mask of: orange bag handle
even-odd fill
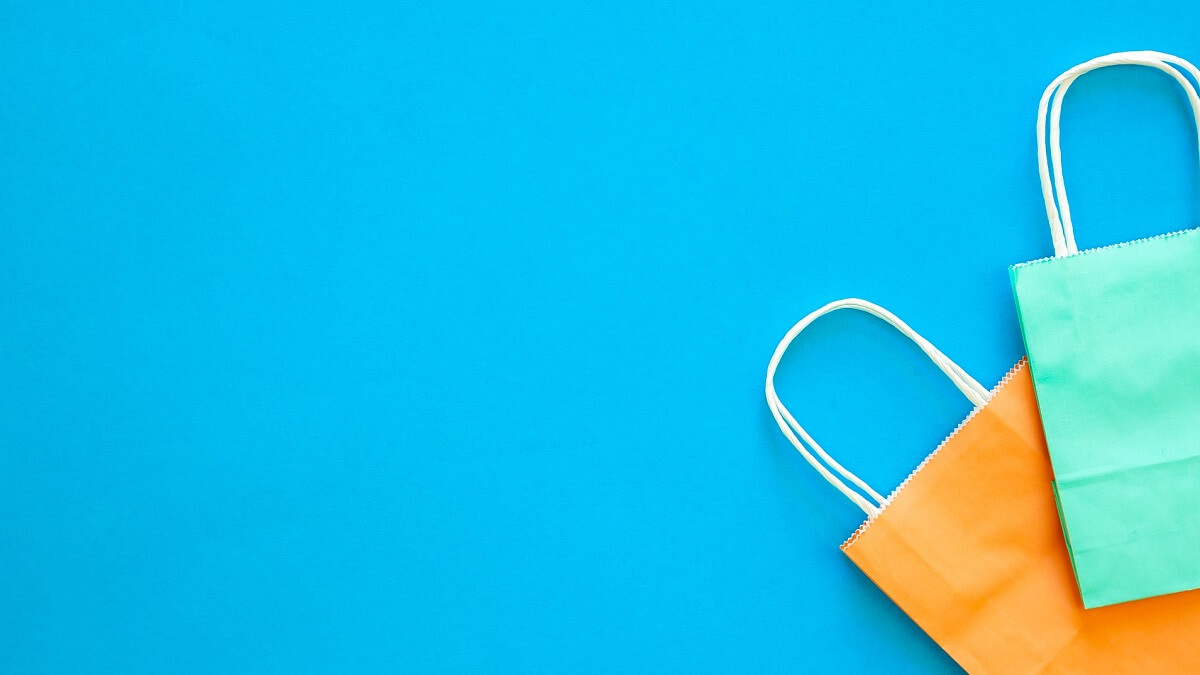
[[[774,386],[774,377],[783,355],[796,336],[821,316],[842,309],[853,309],[865,312],[885,321],[914,342],[975,406],[982,406],[991,398],[990,393],[948,357],[891,312],[873,303],[855,298],[849,298],[829,303],[806,316],[788,331],[777,347],[768,365],[766,381],[766,399],[773,416],[784,435],[806,460],[827,481],[870,516],[876,516],[887,500],[861,479],[840,465],[811,437],[779,399]],[[831,469],[866,493],[870,499],[846,485]]]

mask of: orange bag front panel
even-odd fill
[[[865,523],[842,547],[843,552],[964,668],[973,673],[1200,673],[1200,591],[1170,595],[1084,611],[1075,583],[1051,487],[1052,474],[1028,368],[1023,360],[999,384],[991,400],[972,414],[896,492],[882,512]]]

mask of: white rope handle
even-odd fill
[[[1176,67],[1183,69],[1200,83],[1200,70],[1184,59],[1165,53],[1153,51],[1128,51],[1098,57],[1075,66],[1055,78],[1045,90],[1039,103],[1037,125],[1037,143],[1040,180],[1056,257],[1078,253],[1073,231],[1070,210],[1062,174],[1060,140],[1060,122],[1062,102],[1069,87],[1080,76],[1090,71],[1114,65],[1138,65],[1152,67],[1167,73],[1183,87],[1191,106],[1196,124],[1200,130],[1200,99],[1194,86]],[[1047,155],[1046,125],[1049,108],[1049,167]]]
[[[810,436],[778,398],[774,384],[775,374],[782,357],[796,336],[821,316],[842,309],[853,309],[865,312],[885,321],[914,342],[951,380],[974,405],[982,407],[990,398],[990,393],[960,367],[891,312],[871,302],[854,298],[849,298],[829,303],[806,316],[787,332],[777,347],[768,365],[766,380],[766,397],[768,406],[782,432],[806,460],[827,481],[870,516],[878,514],[886,499],[862,480],[839,464]],[[870,498],[852,489],[825,466],[825,464],[867,494]]]

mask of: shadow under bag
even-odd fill
[[[1200,332],[1200,230],[1188,230],[1086,251],[1077,251],[1062,174],[1059,141],[1060,106],[1071,82],[1088,71],[1114,65],[1138,65],[1161,69],[1181,85],[1200,125],[1200,99],[1184,72],[1200,80],[1200,72],[1185,60],[1157,52],[1124,52],[1094,59],[1068,70],[1052,82],[1041,99],[1038,118],[1039,167],[1056,256],[1012,267],[1010,275],[1054,473],[1062,526],[1083,603],[1089,608],[1200,588]],[[1048,106],[1050,155],[1047,161],[1045,133]]]
[[[841,547],[847,556],[961,666],[971,673],[1137,673],[1200,672],[1200,652],[1193,643],[1200,632],[1200,592],[1183,593],[1085,611],[1077,594],[1051,488],[1052,477],[1029,369],[1022,360],[989,392],[892,313],[867,301],[848,299],[831,303],[806,316],[785,335],[768,366],[766,389],[768,405],[781,430],[805,459],[830,483],[867,513],[867,520]],[[912,339],[977,407],[886,499],[835,461],[810,436],[778,398],[773,380],[780,360],[796,336],[821,315],[842,309],[860,310],[881,318]]]

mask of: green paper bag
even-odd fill
[[[1081,252],[1076,249],[1062,176],[1058,128],[1062,98],[1076,77],[1095,68],[1126,64],[1150,66],[1166,72],[1184,87],[1199,125],[1200,99],[1191,83],[1174,65],[1200,80],[1200,73],[1187,61],[1157,52],[1128,52],[1101,57],[1076,66],[1054,80],[1041,99],[1038,118],[1039,167],[1056,256],[1011,267],[1010,275],[1055,477],[1054,487],[1065,536],[1084,606],[1091,608],[1200,587],[1200,333],[1200,230],[1193,229]],[[1051,175],[1047,167],[1045,130],[1050,100],[1049,118]]]

